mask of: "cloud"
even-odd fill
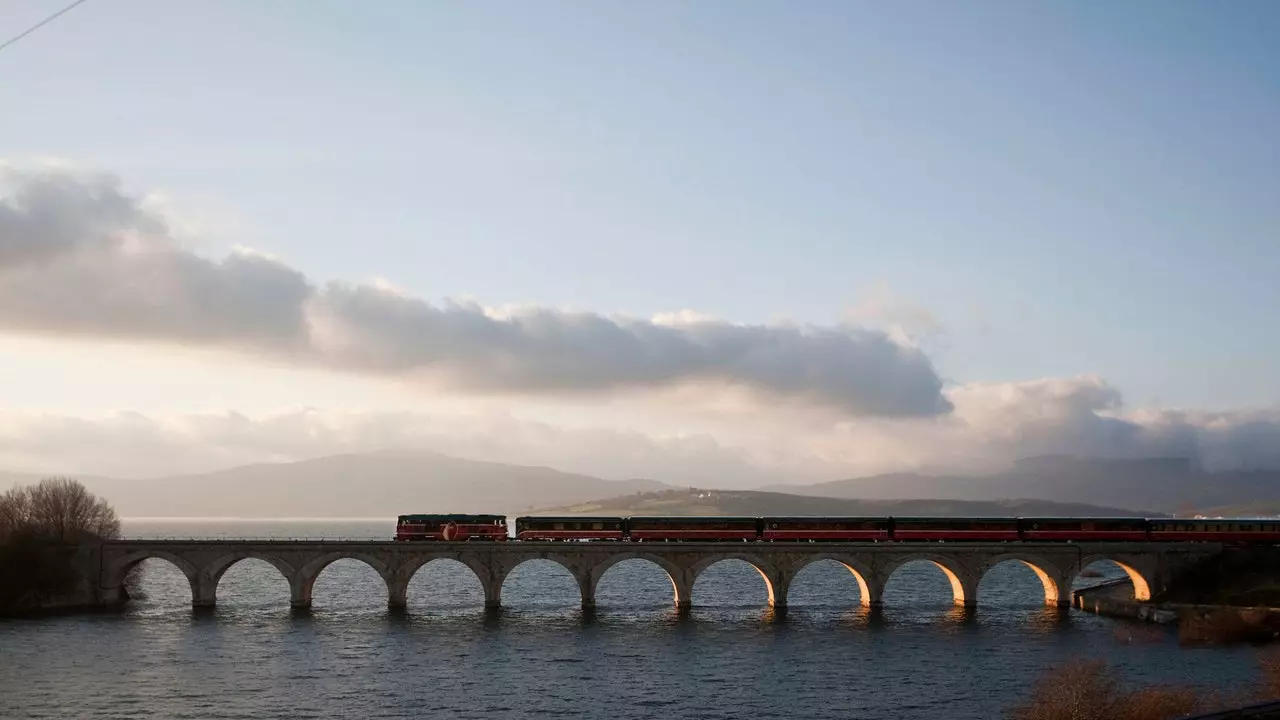
[[[53,169],[32,172],[0,168],[7,191],[0,199],[0,329],[30,333],[132,339],[218,347],[282,357],[295,362],[352,372],[422,378],[465,392],[582,395],[706,384],[748,389],[759,396],[833,407],[848,416],[929,417],[952,410],[933,365],[924,353],[882,331],[862,328],[731,324],[685,312],[649,320],[531,307],[495,311],[467,302],[428,303],[382,282],[364,285],[340,282],[316,283],[276,259],[239,249],[220,261],[203,258],[182,247],[160,215],[124,191],[118,178]]]
[[[1121,393],[1098,376],[1083,376],[1002,383],[969,383],[946,392],[955,409],[949,416],[917,421],[854,419],[838,423],[828,432],[815,433],[809,448],[815,456],[832,462],[842,458],[862,471],[920,470],[943,472],[1001,469],[1022,458],[1054,454],[1104,458],[1186,457],[1207,470],[1265,467],[1280,467],[1280,407],[1214,413],[1182,410],[1146,409],[1125,410]]]
[[[1280,466],[1280,408],[1223,413],[1152,410],[1121,411],[1119,394],[1098,378],[1085,376],[1012,383],[971,384],[950,390],[956,412],[936,419],[846,419],[833,424],[796,409],[761,418],[755,425],[709,423],[677,433],[568,426],[496,411],[385,412],[330,412],[306,408],[253,417],[233,412],[152,417],[128,412],[93,418],[0,412],[0,469],[126,476],[155,476],[213,470],[246,463],[291,461],[338,453],[396,449],[428,450],[474,459],[548,466],[610,478],[644,477],[705,487],[748,488],[778,483],[810,482],[895,471],[920,471],[944,474],[1005,469],[1020,458],[1049,454],[1120,458],[1184,457],[1210,470]]]

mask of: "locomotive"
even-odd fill
[[[508,533],[507,519],[504,515],[422,514],[398,516],[396,541],[524,541],[661,542],[684,541],[794,542],[869,541],[881,542],[1154,541],[1193,541],[1241,543],[1280,543],[1280,519],[1015,518],[981,517],[966,518],[924,517],[820,517],[647,516],[616,517],[560,516],[523,516],[516,518],[514,537]]]

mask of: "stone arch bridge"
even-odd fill
[[[1133,581],[1136,599],[1144,600],[1164,588],[1179,571],[1222,551],[1216,543],[939,543],[837,543],[693,542],[669,543],[599,542],[446,542],[238,540],[118,540],[102,544],[99,585],[105,601],[116,604],[125,598],[121,590],[129,570],[146,559],[159,558],[174,564],[188,578],[195,607],[214,607],[219,579],[236,561],[257,558],[277,568],[289,582],[293,608],[309,609],[315,580],[331,562],[352,558],[370,566],[385,580],[390,608],[404,608],[410,579],[424,564],[441,559],[455,560],[473,570],[483,588],[486,608],[500,607],[503,583],[512,570],[526,561],[544,559],[561,564],[576,580],[584,608],[594,608],[596,586],[607,569],[625,560],[640,559],[659,565],[671,580],[675,607],[688,609],[695,581],[704,569],[726,559],[740,559],[752,565],[764,579],[771,607],[785,608],[792,579],[810,563],[827,559],[842,564],[857,580],[863,605],[878,606],[890,575],[905,563],[922,559],[936,565],[949,578],[956,605],[975,607],[979,582],[990,568],[1007,561],[1022,562],[1040,578],[1047,606],[1070,606],[1072,584],[1083,568],[1102,559],[1118,563]]]

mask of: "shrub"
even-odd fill
[[[1051,668],[1040,677],[1029,701],[1010,710],[1008,716],[1012,720],[1173,720],[1198,710],[1200,704],[1193,690],[1177,687],[1149,687],[1125,693],[1104,661],[1079,660]]]

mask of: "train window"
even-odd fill
[[[600,522],[599,522],[592,524],[592,529],[597,530],[603,530],[604,528],[604,523]]]

